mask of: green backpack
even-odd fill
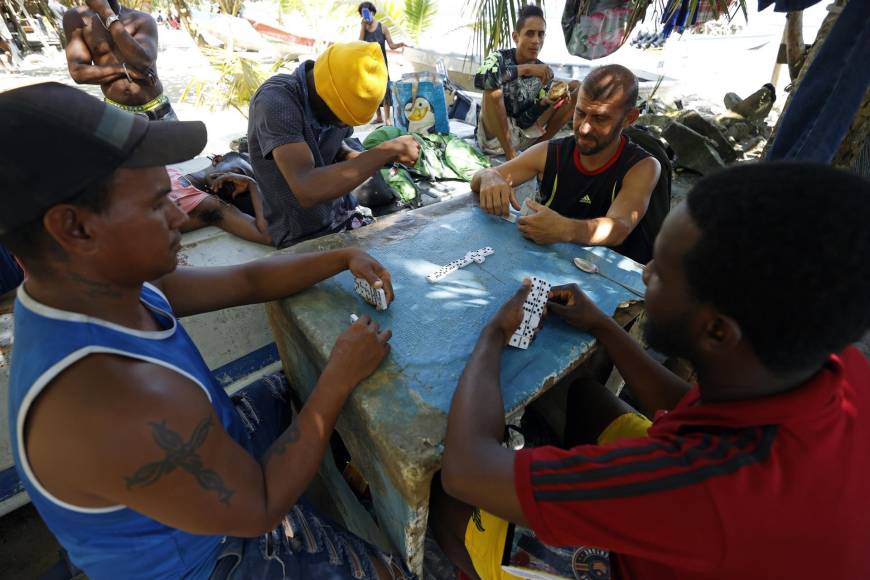
[[[416,185],[407,170],[398,166],[388,168],[384,168],[379,171],[386,182],[393,190],[404,205],[411,207],[419,207],[421,204],[420,194]]]

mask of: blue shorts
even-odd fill
[[[396,580],[414,578],[403,563],[318,514],[304,498],[300,498],[287,515],[280,526],[268,534],[255,538],[241,538],[227,537],[209,580],[336,579],[377,579],[372,559],[377,557]],[[250,438],[249,451],[259,458],[290,423],[292,414],[288,393],[289,386],[282,373],[263,378],[232,397]]]

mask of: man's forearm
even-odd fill
[[[152,71],[156,58],[156,54],[151,54],[143,47],[136,40],[127,30],[123,23],[119,21],[111,25],[108,30],[114,44],[113,51],[123,61],[143,71]],[[99,15],[104,24],[106,19],[114,15],[113,11],[109,11]]]
[[[338,417],[346,399],[345,395],[354,385],[342,385],[327,367],[302,410],[285,432],[275,441],[260,461],[263,469],[266,518],[268,522],[267,529],[273,529],[302,495],[314,477],[323,459]]]
[[[126,77],[122,64],[102,65],[95,65],[75,64],[69,66],[70,75],[77,84],[92,84],[101,85],[116,81]]]
[[[121,25],[117,24],[112,26],[112,37],[115,41],[115,52],[123,61],[136,68],[146,73],[153,73],[155,60]]]
[[[565,241],[581,245],[617,246],[623,243],[630,232],[621,221],[607,217],[588,219],[574,219],[566,218],[568,222],[567,233]]]
[[[452,401],[448,421],[445,448],[445,470],[454,466],[458,469],[464,469],[461,464],[469,446],[482,441],[488,441],[500,446],[504,433],[504,406],[501,394],[499,378],[501,354],[503,346],[503,338],[498,329],[488,324],[482,332],[462,375]]]
[[[490,322],[483,330],[453,396],[449,415],[442,466],[441,481],[447,493],[468,504],[477,506],[510,521],[527,526],[514,485],[514,451],[502,446],[505,425],[503,400],[501,394],[499,380],[501,354],[505,336],[494,322]]]
[[[516,77],[525,76],[532,76],[535,69],[536,64],[532,63],[533,64],[520,64],[516,66]]]
[[[244,265],[244,278],[248,292],[245,303],[258,303],[281,299],[310,287],[345,270],[347,267],[352,249],[340,249],[331,251],[302,254],[277,255],[265,259],[253,261]]]
[[[348,193],[374,174],[377,170],[396,159],[396,153],[386,148],[376,147],[340,163],[312,169],[296,180],[291,187],[299,202],[304,207],[313,207],[321,203],[332,201]]]
[[[639,343],[611,318],[604,316],[597,327],[589,329],[608,353],[627,384],[631,386],[631,392],[639,401],[643,412],[651,417],[659,410],[671,410],[690,389],[690,385],[675,375],[648,355]]]
[[[255,216],[255,223],[258,231],[265,233],[268,231],[268,223],[264,216],[262,197],[256,184],[257,183],[252,183],[249,189],[252,204]]]

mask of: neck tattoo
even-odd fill
[[[77,273],[71,273],[69,276],[72,281],[83,289],[84,293],[90,296],[101,297],[110,297],[115,298],[121,295],[118,289],[110,283],[91,280]]]

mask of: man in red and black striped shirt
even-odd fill
[[[502,446],[504,411],[499,388],[500,352],[520,320],[526,289],[521,289],[484,329],[457,388],[449,415],[442,479],[444,490],[465,505],[436,496],[431,520],[441,545],[468,574],[488,578],[511,578],[501,564],[515,564],[508,520],[528,529],[549,546],[568,547],[570,571],[578,578],[616,577],[649,579],[804,578],[870,578],[870,500],[870,364],[852,344],[870,327],[870,182],[825,166],[802,163],[761,163],[736,167],[704,179],[666,219],[645,272],[648,343],[660,351],[690,360],[698,374],[698,385],[690,386],[650,358],[635,341],[573,285],[553,288],[548,311],[601,341],[651,423],[599,385],[584,383],[568,421],[590,442],[567,449],[544,447],[513,451]],[[525,563],[532,567],[561,550],[527,551]]]

